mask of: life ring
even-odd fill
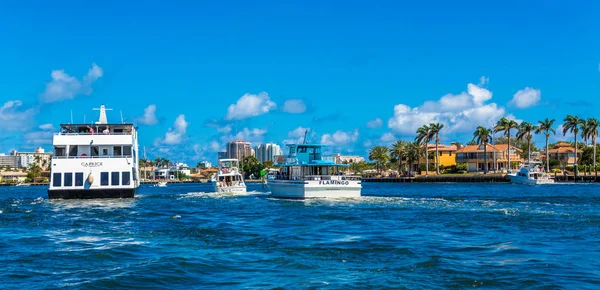
[[[83,153],[79,156],[83,157],[87,157],[88,155],[84,153]]]

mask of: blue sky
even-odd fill
[[[98,118],[92,109],[103,103],[116,110],[109,113],[109,120],[118,121],[121,110],[125,118],[139,125],[141,141],[151,159],[160,156],[191,163],[204,159],[215,160],[217,151],[229,140],[241,138],[256,143],[264,141],[280,143],[298,139],[308,127],[311,141],[329,143],[333,151],[364,156],[371,145],[386,145],[397,139],[413,139],[416,127],[434,120],[447,125],[441,142],[468,141],[477,125],[489,126],[502,116],[534,122],[545,117],[557,119],[557,126],[567,113],[586,117],[598,117],[600,86],[600,4],[595,2],[539,1],[410,1],[178,1],[30,2],[0,2],[0,108],[0,151],[27,150],[40,146],[51,149],[51,134],[59,123],[69,122],[71,109],[76,122]]]

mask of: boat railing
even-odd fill
[[[360,176],[337,175],[314,175],[296,176],[276,175],[269,178],[272,180],[297,180],[302,181],[317,180],[339,180],[337,181],[346,180],[361,180]]]
[[[81,135],[88,136],[96,136],[100,135],[105,136],[116,135],[120,136],[127,135],[132,135],[132,133],[130,132],[111,132],[108,134],[106,134],[102,132],[95,133],[83,132],[79,133],[71,132],[60,132],[58,133],[54,133],[55,136],[77,136]]]
[[[123,155],[119,156],[53,156],[52,159],[100,159],[119,158],[131,158],[134,156],[130,155]]]

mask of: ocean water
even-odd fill
[[[540,186],[524,186],[508,184],[374,184],[366,183],[361,199],[296,201],[272,199],[260,185],[251,185],[249,194],[242,196],[216,195],[207,184],[171,185],[165,188],[143,186],[134,200],[48,200],[45,187],[0,187],[0,289],[61,288],[65,287],[103,289],[126,288],[212,289],[245,288],[437,288],[567,288],[571,289],[600,288],[600,186],[591,184]]]

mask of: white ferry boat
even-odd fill
[[[527,162],[523,164],[518,172],[508,175],[512,183],[537,185],[540,184],[554,184],[555,182],[553,178],[548,174],[543,171],[543,167],[541,162]]]
[[[350,166],[346,164],[336,164],[333,156],[322,156],[321,150],[324,145],[312,144],[288,144],[289,150],[289,154],[285,156],[278,156],[275,166],[281,167],[280,171],[275,177],[268,180],[268,185],[271,191],[272,196],[278,198],[300,199],[313,198],[353,198],[360,197],[362,185],[359,177],[342,175],[339,168]]]
[[[61,124],[59,133],[53,136],[54,155],[51,161],[51,177],[48,195],[50,199],[61,198],[65,199],[110,198],[132,198],[140,184],[139,175],[138,152],[138,137],[136,128],[131,124],[108,124],[106,116],[106,109],[103,104],[99,109],[100,113],[99,121],[93,124]]]
[[[215,192],[219,193],[223,193],[242,194],[246,193],[246,186],[244,182],[243,177],[239,169],[239,161],[236,159],[220,159],[218,165],[218,171],[216,174],[214,181],[214,186]]]

